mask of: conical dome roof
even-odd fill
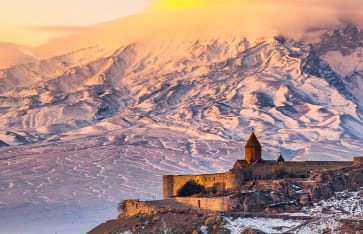
[[[258,140],[255,134],[254,133],[253,131],[245,146],[246,147],[252,147],[261,148],[261,145]]]
[[[280,154],[277,160],[277,162],[285,162],[284,158],[283,158],[282,154]]]

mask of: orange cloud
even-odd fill
[[[174,12],[181,10],[187,10],[179,8],[187,8],[191,11],[181,19],[188,27],[208,30],[214,27],[214,31],[233,32],[239,32],[238,34],[258,36],[272,36],[278,34],[282,34],[296,38],[304,35],[307,29],[314,28],[323,28],[335,26],[339,26],[348,22],[353,23],[359,26],[363,27],[363,1],[359,0],[193,0],[149,0],[152,6],[147,10],[156,12],[172,10]],[[170,21],[173,22],[171,18],[182,17],[184,16],[181,14],[170,15]]]
[[[152,2],[152,6],[148,9],[155,10],[169,10],[183,8],[192,8],[216,6],[227,5],[239,3],[241,2],[237,0],[228,0],[224,1],[218,0],[155,0],[153,1]]]
[[[36,31],[39,31],[51,33],[77,33],[85,31],[91,28],[92,27],[86,26],[31,26],[33,27],[28,27],[28,29]]]

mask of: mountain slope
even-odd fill
[[[1,52],[0,57],[0,69],[2,69],[19,64],[25,63],[32,62],[36,60],[32,54],[31,50],[28,48],[14,44],[10,43],[1,43],[0,41],[0,48]]]
[[[331,51],[324,51],[319,44],[311,46],[280,38],[250,42],[245,39],[232,38],[189,41],[179,44],[168,41],[157,43],[135,43],[119,48],[111,54],[97,47],[93,47],[36,63],[14,67],[2,71],[1,86],[2,120],[1,127],[2,131],[29,132],[32,142],[43,141],[57,134],[69,135],[76,134],[78,129],[94,126],[103,126],[105,135],[109,124],[121,124],[120,129],[125,129],[119,121],[119,116],[127,120],[139,116],[141,120],[130,121],[131,126],[139,124],[152,124],[156,127],[170,126],[185,129],[192,129],[198,134],[203,133],[211,137],[222,140],[243,141],[251,128],[255,128],[265,143],[265,149],[276,153],[280,144],[288,158],[298,156],[309,155],[309,147],[313,142],[354,149],[354,145],[341,146],[343,137],[363,140],[359,133],[362,128],[360,82],[360,69],[342,74],[337,68],[336,59],[330,67],[331,53],[338,53],[333,45]],[[9,144],[18,144],[17,140],[2,140]],[[345,29],[340,32],[344,35],[351,32]],[[331,155],[336,158],[341,156]]]

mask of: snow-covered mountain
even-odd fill
[[[73,210],[78,208],[108,204],[113,207],[121,199],[132,197],[150,199],[161,195],[161,174],[188,173],[203,173],[229,170],[236,159],[242,158],[244,145],[253,127],[262,144],[264,158],[276,159],[280,149],[287,160],[350,160],[353,156],[361,154],[363,123],[363,69],[362,65],[363,43],[363,32],[352,25],[335,29],[318,29],[307,32],[314,40],[296,40],[281,36],[253,39],[236,35],[203,37],[199,38],[191,37],[175,40],[171,36],[164,39],[114,41],[102,47],[102,35],[93,43],[53,57],[24,64],[0,70],[0,150],[0,215],[6,223],[11,209],[14,215],[21,213],[27,216],[38,210]],[[43,46],[48,49],[61,43],[57,42]],[[103,26],[101,31],[93,31],[88,35],[94,35],[109,27]],[[81,45],[84,40],[76,39]],[[107,39],[112,34],[108,30]]]
[[[193,40],[176,43],[171,40],[150,43],[138,42],[122,46],[111,52],[96,46],[79,50],[54,58],[1,70],[1,140],[5,146],[52,141],[62,141],[75,136],[81,137],[107,135],[116,130],[133,132],[141,135],[149,128],[179,132],[183,135],[201,140],[214,139],[223,142],[229,141],[242,144],[253,127],[264,144],[266,158],[274,158],[281,149],[288,159],[349,159],[358,152],[361,141],[363,96],[361,92],[363,68],[361,64],[363,36],[356,27],[349,25],[344,29],[325,32],[318,43],[312,44],[276,37],[251,42],[244,38],[213,38],[206,40]],[[131,134],[122,134],[127,138]]]

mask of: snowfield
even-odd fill
[[[0,175],[2,179],[0,183],[0,218],[3,230],[8,230],[7,226],[14,228],[13,224],[21,220],[25,227],[19,230],[19,226],[15,226],[16,231],[9,229],[13,233],[22,233],[34,224],[35,233],[39,233],[38,227],[51,222],[50,230],[45,228],[44,234],[52,230],[62,231],[65,227],[75,231],[65,233],[79,233],[88,230],[107,219],[117,217],[117,204],[120,200],[137,197],[150,200],[161,198],[161,175],[171,173],[206,173],[212,171],[222,171],[229,167],[240,156],[241,146],[228,142],[221,143],[213,140],[201,141],[196,138],[185,138],[185,135],[169,129],[150,129],[143,135],[132,135],[130,131],[126,140],[116,135],[111,137],[97,136],[89,137],[62,142],[58,141],[33,145],[0,148]],[[87,222],[86,229],[74,229]],[[155,138],[154,134],[165,135],[161,138]],[[59,224],[58,219],[63,220]]]
[[[313,44],[278,38],[251,40],[240,37],[227,37],[180,40],[141,41],[104,48],[100,45],[94,45],[52,58],[15,66],[0,70],[0,154],[0,224],[2,231],[10,233],[78,233],[86,231],[103,221],[117,216],[116,208],[119,201],[128,198],[153,199],[161,198],[161,174],[207,173],[224,172],[231,168],[235,160],[243,158],[243,146],[253,127],[263,146],[263,158],[275,160],[281,151],[286,160],[351,160],[353,156],[362,155],[361,147],[363,140],[362,90],[363,71],[350,63],[359,63],[361,32],[355,41],[348,35],[358,29],[349,26],[351,30],[340,30],[340,40],[347,40],[347,46],[339,48],[328,42],[334,42],[337,33],[326,32],[322,43]],[[360,216],[361,210],[350,207]],[[239,224],[230,227],[243,228]]]

